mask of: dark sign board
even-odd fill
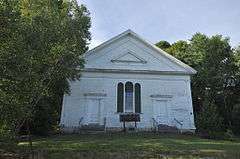
[[[120,122],[140,122],[140,114],[136,113],[123,113],[125,114],[120,114]]]

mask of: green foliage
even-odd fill
[[[159,42],[155,44],[155,45],[163,50],[165,50],[171,47],[171,44],[169,42],[165,41],[159,41]]]
[[[232,129],[234,133],[239,134],[240,134],[240,105],[239,103],[235,105],[234,105],[232,113]]]
[[[240,44],[235,50],[234,52],[235,56],[235,62],[238,69],[238,73],[240,73]]]
[[[207,100],[205,101],[201,112],[198,114],[197,119],[198,131],[201,133],[204,133],[204,136],[211,138],[218,138],[222,137],[223,139],[223,133],[222,133],[224,129],[223,128],[223,119],[219,114],[216,106],[213,102],[209,102],[209,99],[205,99]]]
[[[171,54],[180,60],[197,70],[197,74],[192,77],[192,93],[194,110],[196,118],[197,128],[200,131],[206,131],[216,133],[221,130],[213,129],[210,127],[217,127],[212,125],[217,118],[220,118],[223,125],[217,122],[215,123],[222,125],[222,131],[224,131],[231,128],[231,123],[233,119],[232,113],[236,111],[232,107],[239,102],[240,94],[240,51],[239,47],[234,50],[231,46],[229,42],[229,38],[222,37],[221,35],[217,35],[209,37],[205,35],[200,33],[195,33],[189,41],[183,41],[181,40],[174,43],[168,48],[165,51]],[[217,112],[217,116],[213,116],[212,118],[208,118],[207,111],[212,111]],[[211,136],[218,136],[221,134],[214,134]],[[210,93],[206,96],[206,90]],[[238,119],[234,123],[240,123]],[[211,104],[206,104],[207,101]]]
[[[190,56],[187,52],[188,47],[188,43],[185,41],[181,41],[183,40],[179,41],[178,41],[172,44],[172,46],[165,50],[169,53],[176,57],[178,57],[178,59],[186,63],[191,63],[187,61],[192,58],[188,56]]]
[[[8,132],[17,133],[21,127],[27,123],[34,123],[35,120],[43,123],[30,124],[36,129],[43,126],[43,130],[50,130],[44,128],[44,126],[51,127],[59,116],[61,99],[63,93],[69,93],[68,80],[74,80],[79,79],[81,69],[85,65],[81,55],[88,49],[87,45],[90,38],[89,27],[90,29],[90,20],[89,13],[84,5],[79,6],[76,1],[63,1],[53,0],[54,1],[45,0],[41,1],[17,0],[10,1],[0,0],[0,13],[1,25],[0,32],[2,36],[0,38],[0,73],[0,121],[2,121],[0,127]]]

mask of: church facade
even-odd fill
[[[127,30],[84,54],[84,57],[86,62],[79,81],[70,82],[71,90],[71,95],[64,95],[61,118],[61,125],[64,132],[72,132],[84,126],[104,126],[104,130],[122,130],[123,127],[140,130],[148,131],[155,130],[158,125],[164,125],[181,129],[181,131],[195,131],[191,92],[191,84],[190,86],[191,75],[196,74],[195,70],[142,38],[131,30]],[[125,115],[132,115],[138,118],[137,122],[124,122],[119,119]]]

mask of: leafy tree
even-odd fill
[[[211,138],[217,138],[221,137],[222,134],[221,133],[223,130],[223,118],[220,116],[216,106],[210,96],[206,95],[207,96],[205,99],[202,109],[202,111],[198,114],[196,118],[197,120],[196,124],[198,125],[198,130],[203,136]],[[208,91],[207,89],[206,91]]]
[[[187,52],[188,47],[188,43],[185,41],[181,40],[179,41],[178,41],[172,44],[171,47],[167,48],[166,51],[172,55],[176,57],[180,60],[186,63],[190,63],[186,60],[189,59],[186,57],[190,55]]]
[[[236,67],[236,73],[234,77],[235,80],[234,87],[232,87],[232,92],[233,92],[230,100],[235,99],[233,100],[238,102],[234,102],[231,114],[231,123],[232,129],[234,133],[239,135],[240,133],[240,100],[240,46],[238,46],[234,51],[234,59]]]
[[[0,66],[1,64],[0,71],[0,77],[1,75],[0,82],[0,113],[1,111],[0,120],[0,125],[3,133],[5,129],[10,128],[12,130],[16,128],[17,123],[20,119],[21,114],[24,113],[24,108],[23,110],[21,106],[26,98],[21,91],[19,87],[24,88],[23,79],[18,75],[22,75],[20,69],[26,69],[24,65],[26,60],[23,59],[24,54],[20,54],[21,50],[24,50],[23,39],[22,35],[20,37],[24,25],[21,21],[21,14],[19,5],[17,1],[0,1],[0,12],[1,26],[0,30],[1,34],[0,39]]]
[[[234,56],[235,64],[237,68],[237,75],[240,75],[240,44],[234,51]]]
[[[232,129],[235,134],[240,134],[240,105],[239,103],[233,106],[232,117]]]
[[[223,131],[231,126],[233,106],[237,103],[239,103],[238,98],[240,97],[239,90],[236,79],[239,79],[239,67],[238,63],[240,58],[239,59],[238,49],[234,52],[229,42],[229,38],[225,38],[220,35],[217,35],[210,37],[200,33],[195,33],[189,41],[184,41],[180,40],[172,44],[171,47],[167,48],[166,51],[182,61],[196,69],[198,71],[197,74],[192,77],[192,91],[194,111],[196,116],[207,110],[212,111],[216,111],[223,120]],[[205,125],[200,125],[204,123],[204,122],[199,122],[200,118],[196,118],[197,128],[200,129]],[[208,99],[211,99],[213,103],[207,104],[206,103]],[[209,90],[208,98],[206,95],[206,90]],[[200,115],[202,121],[206,116]],[[210,126],[208,130],[211,130]],[[215,107],[217,108],[210,108]]]
[[[162,40],[164,41],[160,41],[157,43],[155,45],[163,50],[165,50],[171,47],[171,44],[169,42]]]
[[[89,27],[90,29],[90,20],[89,13],[84,5],[79,6],[76,1],[65,1],[51,0],[36,1],[24,0],[20,1],[16,0],[11,1],[1,0],[0,10],[1,28],[1,34],[0,61],[1,68],[0,69],[1,74],[0,83],[0,109],[1,113],[0,118],[1,123],[0,127],[16,135],[23,126],[27,126],[27,130],[31,129],[30,125],[36,128],[44,123],[48,123],[49,117],[53,118],[58,117],[62,95],[69,92],[68,80],[74,80],[79,79],[81,69],[85,65],[81,55],[88,49],[87,45],[90,38]],[[32,124],[40,118],[43,123],[38,123]],[[54,119],[51,120],[56,123]]]
[[[224,120],[225,129],[226,127],[227,129],[230,125],[229,121],[231,121],[231,116],[232,106],[237,102],[234,98],[232,89],[228,85],[228,79],[235,76],[236,70],[235,66],[234,61],[233,51],[229,43],[229,39],[223,37],[219,35],[208,37],[202,35],[198,35],[196,39],[196,35],[192,40],[192,45],[190,50],[194,52],[202,61],[199,61],[199,66],[196,66],[198,73],[193,79],[193,97],[195,100],[202,99],[206,98],[204,93],[205,89],[211,90],[210,97],[215,100],[215,104],[217,105],[217,109]],[[202,100],[198,106],[200,112],[203,105]]]

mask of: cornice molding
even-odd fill
[[[128,73],[145,74],[151,74],[168,75],[191,75],[190,73],[179,71],[162,71],[146,70],[137,70],[121,69],[102,69],[90,68],[86,68],[81,71],[83,72],[89,72],[106,73]]]

